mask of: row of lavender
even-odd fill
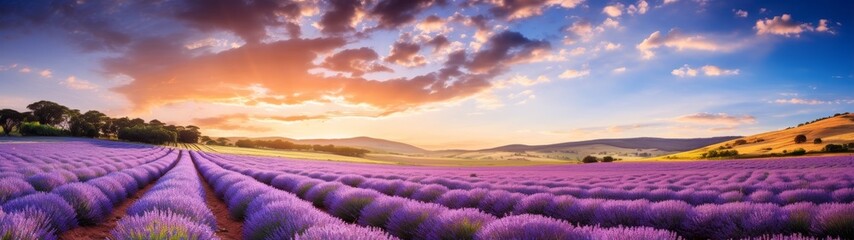
[[[803,203],[781,206],[772,204],[744,203],[693,206],[681,201],[667,201],[652,203],[646,200],[633,200],[580,199],[570,196],[556,196],[546,193],[526,195],[499,190],[476,189],[470,190],[451,190],[435,185],[410,187],[402,185],[373,188],[387,195],[409,198],[425,202],[433,202],[449,208],[475,208],[497,216],[535,214],[565,220],[578,225],[621,226],[645,226],[673,230],[686,237],[722,239],[783,233],[788,234],[796,233],[818,236],[832,236],[843,237],[851,235],[850,230],[854,225],[854,205],[837,203],[817,205],[812,203]],[[327,193],[340,189],[366,185],[363,178],[351,175],[343,175],[330,182],[292,174],[273,174],[240,165],[245,162],[243,157],[226,158],[218,155],[205,156],[229,169],[235,170],[269,183],[278,188],[296,193],[300,197],[313,201],[319,207],[324,207]]]
[[[377,191],[356,188],[335,182],[323,182],[308,179],[292,181],[290,188],[279,188],[291,193],[279,191],[246,176],[229,171],[247,172],[247,169],[234,168],[215,159],[207,160],[207,156],[200,156],[196,158],[203,171],[216,171],[209,179],[218,186],[232,186],[233,191],[225,191],[224,196],[232,209],[245,212],[245,216],[249,216],[245,224],[246,239],[265,239],[265,234],[252,235],[260,229],[272,229],[270,219],[283,218],[298,218],[287,212],[298,212],[294,210],[283,211],[290,205],[301,205],[300,209],[314,209],[305,211],[317,211],[314,207],[322,209],[341,220],[366,226],[380,228],[401,239],[613,239],[619,237],[625,239],[677,239],[676,233],[644,227],[620,227],[610,228],[588,227],[578,227],[561,220],[527,214],[503,218],[499,218],[472,208],[452,209],[433,203],[427,203],[399,197],[386,196]],[[301,176],[286,173],[282,173],[276,178],[297,177]],[[276,205],[269,204],[270,201],[286,201]],[[278,206],[267,212],[262,209],[272,206]],[[299,230],[289,229],[289,233],[293,234]],[[250,197],[262,194],[253,201]],[[334,239],[345,239],[343,235]],[[328,221],[325,216],[323,221]]]
[[[854,181],[853,168],[836,169],[822,168],[818,173],[814,170],[802,170],[795,172],[764,174],[765,180],[772,183],[756,183],[745,177],[751,174],[732,172],[724,174],[723,179],[713,179],[709,181],[691,180],[704,187],[698,189],[692,188],[660,188],[638,187],[635,181],[645,181],[642,176],[628,177],[622,185],[593,187],[587,182],[578,182],[568,186],[547,181],[536,184],[528,181],[515,185],[494,185],[481,180],[490,178],[483,176],[468,179],[481,182],[474,183],[438,177],[430,177],[416,176],[405,178],[387,174],[380,177],[366,174],[356,175],[351,173],[363,170],[358,167],[348,172],[340,170],[347,165],[335,164],[338,169],[332,173],[316,169],[309,164],[299,161],[284,162],[276,159],[250,157],[241,161],[248,167],[259,169],[269,169],[267,175],[271,175],[278,171],[298,174],[327,181],[333,181],[344,177],[352,185],[362,184],[366,187],[385,192],[390,188],[404,188],[409,189],[429,187],[436,189],[435,191],[464,190],[482,191],[482,189],[501,190],[528,195],[539,193],[548,193],[556,195],[568,195],[578,198],[590,198],[624,200],[648,200],[654,202],[673,200],[683,201],[692,205],[717,204],[740,202],[787,204],[802,202],[810,202],[818,204],[831,202],[846,203],[854,202]],[[678,176],[695,179],[704,173],[689,172]],[[810,182],[805,180],[789,181],[794,178],[811,179],[816,181]],[[766,161],[753,161],[763,166]],[[322,163],[317,169],[324,169]],[[827,160],[817,160],[818,164]],[[720,181],[738,181],[724,183]]]
[[[2,209],[6,214],[0,220],[0,235],[5,239],[56,239],[58,234],[81,225],[86,226],[93,225],[103,222],[112,211],[113,207],[159,177],[173,165],[177,156],[177,152],[173,152],[157,160],[131,168],[115,172],[83,182],[67,183],[54,188],[51,192],[36,192],[12,199],[2,205]]]
[[[217,239],[213,233],[217,228],[215,216],[205,203],[205,190],[187,151],[182,151],[174,167],[156,182],[154,186],[132,205],[127,211],[127,217],[123,218],[111,232],[111,239],[121,240],[126,239]]]
[[[311,203],[301,200],[293,194],[273,188],[254,179],[241,174],[226,170],[201,157],[194,151],[193,157],[202,176],[212,185],[217,196],[226,202],[231,217],[238,220],[245,220],[243,232],[243,239],[293,239],[314,240],[337,239],[341,240],[352,239],[369,239],[373,240],[394,239],[389,235],[379,230],[348,224],[325,213],[313,207]]]
[[[71,170],[108,164],[129,167],[139,165],[132,162],[138,159],[148,157],[157,157],[165,154],[171,149],[158,147],[146,147],[116,142],[89,140],[76,140],[65,142],[33,143],[11,143],[0,144],[0,172],[7,176],[27,177],[36,174],[56,170]],[[91,170],[100,171],[95,169]]]
[[[170,154],[171,150],[164,148],[146,148],[111,158],[97,158],[98,151],[105,149],[78,142],[70,142],[66,143],[51,143],[49,147],[44,144],[10,144],[0,145],[0,153],[7,153],[21,154],[17,151],[27,152],[41,149],[38,154],[34,154],[26,160],[21,159],[0,164],[4,166],[0,172],[0,204],[13,198],[37,191],[44,192],[49,192],[57,187],[68,183],[88,181],[112,173],[154,161]],[[49,156],[61,155],[62,159],[54,159]]]

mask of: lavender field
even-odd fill
[[[395,166],[315,161],[222,154],[95,140],[75,140],[58,142],[0,142],[0,239],[79,239],[72,232],[85,232],[95,239],[530,239],[854,239],[854,156],[814,157],[756,160],[731,160],[684,162],[650,162],[520,167],[472,167],[456,168]],[[220,209],[206,199],[214,199],[227,209]],[[229,227],[239,229],[239,235],[226,231]],[[121,218],[109,218],[119,210]]]

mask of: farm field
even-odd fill
[[[302,160],[274,157],[227,154],[98,140],[68,139],[59,141],[5,141],[0,144],[0,235],[7,239],[394,239],[846,239],[854,237],[854,156],[804,157],[773,160],[730,160],[683,162],[637,162],[501,167],[433,167]]]

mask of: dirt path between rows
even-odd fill
[[[218,229],[216,229],[216,236],[223,240],[237,240],[242,239],[242,233],[243,223],[230,217],[230,215],[225,202],[217,197],[212,187],[199,172],[197,167],[197,174],[201,180],[203,186],[205,190],[205,200],[209,209],[213,212],[216,218]]]
[[[70,240],[93,239],[104,239],[110,236],[110,231],[116,227],[118,222],[126,215],[127,209],[147,192],[151,188],[155,185],[156,181],[152,181],[152,182],[140,190],[137,191],[134,195],[127,198],[113,209],[112,213],[108,216],[107,220],[99,224],[92,226],[86,226],[74,228],[61,234],[59,237],[60,240]]]

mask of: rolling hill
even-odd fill
[[[684,151],[694,149],[699,147],[722,142],[738,138],[738,136],[725,136],[723,137],[701,138],[680,139],[670,138],[656,138],[648,137],[615,139],[599,139],[583,141],[561,143],[545,145],[521,145],[519,144],[503,146],[489,149],[477,150],[480,151],[500,151],[513,152],[536,151],[555,151],[568,148],[573,148],[591,145],[606,145],[620,148],[631,149],[657,149],[663,151]]]
[[[262,137],[258,138],[247,138],[254,140],[275,140],[280,139],[284,141],[289,141],[297,144],[324,145],[333,144],[331,145],[353,147],[366,149],[376,152],[386,152],[408,154],[419,154],[428,152],[429,151],[409,144],[389,140],[366,137],[359,137],[336,139],[296,139],[281,137]],[[242,139],[248,139],[244,137],[230,137],[229,140],[232,143]]]
[[[713,144],[688,151],[665,156],[666,158],[685,159],[695,159],[700,158],[702,154],[714,149],[726,148],[732,150],[737,150],[739,154],[747,157],[751,157],[769,155],[774,153],[781,154],[785,151],[790,152],[801,147],[807,151],[821,151],[823,147],[829,144],[846,144],[854,142],[854,114],[842,114],[837,116],[831,117],[800,126],[792,128],[753,135]],[[807,139],[806,143],[795,143],[794,140],[797,135],[805,135]],[[816,144],[813,142],[817,137],[822,140],[820,144]],[[735,144],[739,140],[744,140],[745,144]]]

